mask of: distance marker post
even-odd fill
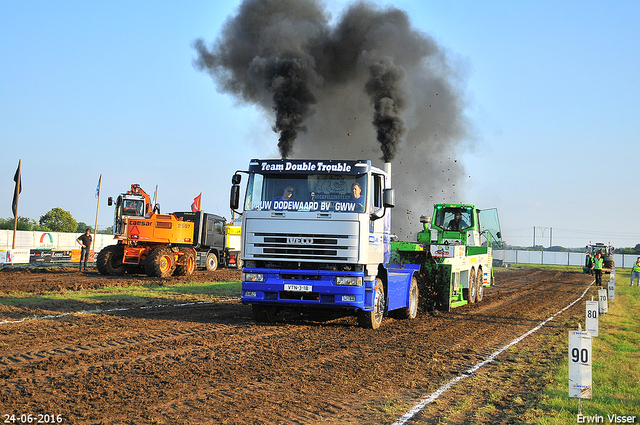
[[[593,301],[593,296],[591,301],[586,301],[586,313],[585,330],[591,333],[591,337],[598,337],[599,325],[599,302],[594,300]]]
[[[581,414],[582,398],[592,399],[592,339],[590,331],[582,331],[580,326],[578,331],[569,331],[569,346],[568,350],[569,360],[569,397],[579,398],[579,414]]]
[[[608,313],[608,306],[607,289],[602,288],[598,290],[599,308],[599,312],[600,314],[604,314]]]
[[[611,276],[607,286],[608,292],[608,298],[611,300],[615,299],[615,276]]]

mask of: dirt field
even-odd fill
[[[449,313],[421,313],[417,320],[405,321],[386,318],[378,331],[359,328],[355,317],[303,317],[289,313],[274,325],[258,325],[253,321],[250,308],[236,301],[155,308],[126,307],[109,313],[67,315],[55,318],[41,318],[46,311],[26,312],[0,305],[0,320],[14,320],[36,313],[39,317],[0,325],[0,413],[4,422],[6,415],[62,415],[64,424],[187,424],[206,423],[253,424],[381,424],[394,422],[423,398],[578,298],[593,280],[579,273],[529,269],[503,269],[496,271],[496,286],[486,290],[482,303],[459,308]],[[584,313],[584,303],[578,303],[550,323],[447,392],[407,422],[411,424],[462,423],[522,423],[527,411],[536,407],[536,393],[545,383],[542,377],[548,362],[565,355],[557,343]],[[71,290],[151,282],[147,277],[106,278],[95,273],[81,274],[66,268],[47,272],[5,270],[0,271],[0,294],[15,290],[39,293],[45,290]],[[213,274],[198,271],[190,280],[205,281],[239,278],[238,271],[220,271]],[[522,362],[531,362],[531,367],[522,367]]]

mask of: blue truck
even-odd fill
[[[356,314],[360,326],[377,330],[385,316],[412,320],[418,315],[420,287],[434,286],[426,272],[428,259],[433,258],[430,247],[433,241],[400,242],[392,241],[391,228],[391,210],[394,206],[395,193],[391,186],[391,165],[387,163],[384,170],[373,166],[369,160],[253,159],[246,171],[237,171],[232,178],[230,206],[233,211],[242,214],[242,303],[251,305],[255,319],[260,322],[274,322],[282,309],[333,309],[350,310]],[[243,208],[239,212],[242,175],[247,177]],[[468,279],[462,286],[470,284]]]

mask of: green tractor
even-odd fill
[[[493,282],[493,248],[501,249],[502,244],[499,220],[496,209],[481,210],[470,204],[436,204],[432,217],[420,217],[424,228],[417,236],[417,243],[403,242],[391,242],[392,256],[397,262],[421,264],[420,294],[424,295],[421,307],[428,309],[435,308],[439,310],[448,311],[452,308],[463,305],[482,301],[485,287],[489,287]]]
[[[593,256],[599,252],[604,261],[603,262],[603,273],[610,273],[615,266],[613,258],[613,254],[615,248],[610,245],[606,245],[603,243],[597,243],[595,244],[590,244],[586,246],[587,252]],[[588,273],[588,269],[587,264],[585,264],[584,273]]]

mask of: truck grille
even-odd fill
[[[355,236],[318,234],[295,234],[255,233],[252,238],[251,249],[254,259],[314,261],[332,261],[344,262],[355,261],[357,254],[357,241]]]

